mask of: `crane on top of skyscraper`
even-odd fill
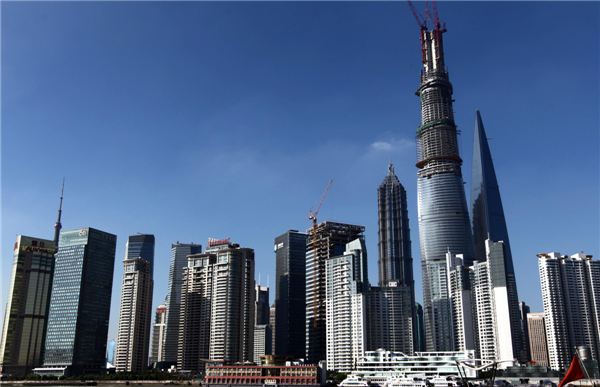
[[[317,218],[316,218],[324,199],[333,180],[331,179],[322,197],[317,209],[313,214],[312,207],[309,211],[309,215],[308,219],[313,221],[313,302],[314,328],[317,328],[317,298],[316,294],[317,290],[317,282],[316,278],[317,274],[317,239],[316,235],[317,231]]]
[[[421,28],[420,35],[421,44],[422,48],[422,63],[426,63],[425,53],[425,49],[423,45],[423,32],[428,30],[427,23],[428,18],[432,21],[435,26],[436,30],[436,34],[439,42],[439,34],[445,32],[446,32],[445,23],[442,25],[440,25],[440,19],[439,19],[436,5],[435,0],[432,1],[433,11],[433,16],[428,8],[428,1],[426,1],[425,10],[425,17],[422,17],[418,12],[410,0],[407,0],[415,19]]]

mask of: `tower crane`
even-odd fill
[[[317,263],[317,218],[316,218],[324,199],[332,182],[332,178],[329,182],[327,187],[315,212],[313,214],[312,207],[309,211],[309,215],[308,219],[313,221],[313,281],[313,314],[314,328],[317,328]]]

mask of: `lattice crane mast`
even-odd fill
[[[317,319],[317,255],[317,218],[316,218],[324,199],[333,180],[331,179],[322,197],[317,209],[313,214],[312,207],[309,211],[309,215],[308,219],[313,221],[313,286],[313,314],[314,328],[318,328]]]

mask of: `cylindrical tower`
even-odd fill
[[[451,301],[448,289],[445,256],[448,251],[454,254],[464,254],[464,265],[471,265],[474,257],[471,229],[461,170],[462,160],[459,155],[457,133],[452,106],[452,96],[453,90],[444,63],[442,34],[446,30],[441,28],[438,23],[435,30],[429,31],[421,28],[421,38],[424,69],[421,74],[421,83],[416,93],[421,99],[422,124],[417,130],[418,180],[418,214],[423,281],[424,317],[426,336],[426,346],[428,351],[453,351],[454,347]]]

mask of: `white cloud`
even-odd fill
[[[369,150],[373,152],[380,152],[401,151],[405,151],[410,149],[414,149],[415,145],[413,141],[405,139],[395,140],[393,138],[387,141],[375,141],[369,145]]]

